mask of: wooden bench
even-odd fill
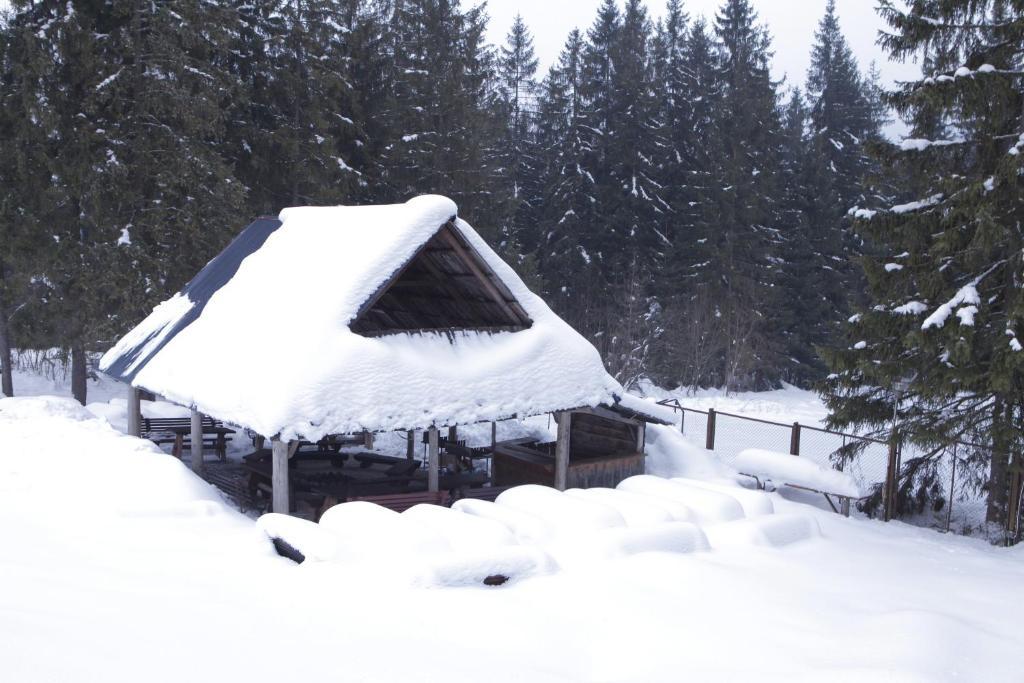
[[[167,443],[174,444],[173,453],[176,457],[182,457],[185,448],[191,448],[191,418],[187,417],[175,418],[149,418],[143,417],[141,424],[141,436],[150,440],[159,445]],[[204,415],[202,419],[203,441],[203,448],[211,448],[222,461],[226,459],[227,442],[232,440],[231,435],[235,434],[235,430],[225,427],[222,422]]]
[[[429,504],[445,506],[450,505],[450,494],[446,491],[431,492],[427,490],[414,492],[354,497],[348,500],[353,501],[365,501],[377,504],[397,512],[401,512],[419,504]]]
[[[742,475],[753,478],[759,488],[766,489],[768,481],[775,486],[785,486],[823,495],[834,512],[849,516],[851,500],[858,500],[862,498],[855,481],[846,473],[826,467],[802,457],[760,449],[744,449],[737,457],[733,464]],[[839,501],[839,507],[832,501],[833,496]]]
[[[493,502],[503,492],[513,487],[509,486],[483,486],[485,487],[457,489],[458,496],[453,496],[453,501],[465,498],[468,499],[483,500]]]

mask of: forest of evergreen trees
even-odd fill
[[[16,0],[0,31],[0,157],[0,357],[13,346],[60,347],[70,353],[76,392],[84,391],[86,361],[175,291],[252,218],[290,205],[396,202],[421,193],[445,193],[560,314],[598,346],[612,372],[627,385],[645,376],[667,385],[765,388],[784,380],[804,385],[825,375],[816,347],[831,341],[850,309],[857,273],[851,261],[861,247],[846,210],[882,201],[866,181],[873,167],[864,152],[886,121],[876,76],[862,72],[843,38],[831,2],[813,41],[812,63],[804,89],[771,80],[771,40],[747,0],[725,0],[713,21],[689,17],[681,0],[669,0],[662,20],[653,22],[641,0],[605,1],[585,32],[571,32],[554,67],[540,74],[529,28],[518,18],[501,47],[486,44],[486,10],[462,6],[458,0],[328,0],[104,2]]]
[[[664,386],[766,388],[786,381],[820,389],[834,426],[911,439],[924,453],[902,464],[900,499],[917,510],[935,497],[935,454],[956,440],[973,442],[971,474],[988,493],[990,522],[1006,520],[1007,479],[1024,471],[1024,346],[1018,339],[1024,321],[1024,0],[875,0],[888,28],[879,41],[892,60],[921,59],[922,77],[883,93],[876,71],[858,65],[840,30],[832,0],[808,44],[812,61],[804,85],[771,78],[772,45],[749,0],[725,0],[712,18],[689,17],[683,0],[669,0],[660,20],[652,21],[642,0],[605,0],[585,31],[572,31],[548,73],[539,73],[529,28],[518,18],[501,46],[487,44],[487,10],[451,0],[123,0],[14,0],[0,19],[0,390],[12,396],[11,348],[63,348],[71,362],[73,394],[85,402],[89,360],[177,290],[253,218],[291,205],[398,202],[420,193],[443,193],[553,307],[599,348],[611,373],[628,386],[646,377]],[[891,111],[909,124],[909,138],[892,143],[881,135]]]

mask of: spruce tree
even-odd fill
[[[914,0],[906,9],[885,0],[879,9],[891,29],[881,43],[895,60],[922,55],[925,77],[890,93],[887,100],[913,124],[912,136],[895,148],[879,144],[878,153],[914,200],[876,211],[859,209],[860,226],[879,252],[863,261],[872,301],[848,324],[846,345],[829,353],[833,371],[826,395],[833,424],[888,431],[895,409],[902,435],[921,446],[923,455],[905,459],[900,488],[902,505],[922,506],[934,498],[935,454],[956,439],[984,444],[971,455],[988,500],[987,521],[1001,525],[1006,521],[1007,469],[1024,445],[1019,426],[1024,408],[1024,356],[1020,340],[1024,303],[1021,285],[1024,205],[1022,154],[1024,150],[1021,74],[1024,67],[1024,4],[999,0]],[[893,391],[902,378],[908,386],[904,395]]]
[[[714,20],[719,53],[718,64],[722,90],[718,124],[720,128],[722,161],[721,174],[722,191],[714,208],[719,217],[709,240],[712,257],[708,271],[716,288],[710,292],[722,321],[724,349],[721,383],[728,388],[763,388],[776,384],[782,362],[780,337],[775,320],[780,303],[776,286],[780,237],[777,225],[777,170],[780,139],[776,89],[769,72],[770,40],[748,0],[727,0]]]

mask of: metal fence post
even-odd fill
[[[954,443],[951,464],[951,474],[949,495],[947,503],[947,512],[946,527],[945,531],[948,533],[951,527],[951,517],[954,498],[955,484],[955,478],[957,463],[957,444]]]
[[[796,456],[800,456],[800,450],[801,428],[799,422],[794,422],[792,428],[790,448],[790,454]]]
[[[886,476],[883,493],[883,519],[887,522],[891,520],[895,512],[898,468],[897,462],[898,454],[898,436],[894,431],[889,444],[888,459]]]
[[[714,450],[715,444],[716,412],[713,408],[709,408],[707,416],[707,423],[706,446],[706,450]]]

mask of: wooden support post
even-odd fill
[[[491,452],[493,453],[496,447],[497,440],[496,439],[496,421],[492,421],[491,428]]]
[[[790,455],[799,456],[800,452],[801,430],[800,424],[798,422],[794,422],[792,428],[790,450]]]
[[[568,468],[570,453],[570,445],[571,421],[572,415],[570,411],[563,411],[557,414],[557,434],[554,469],[554,488],[561,491],[566,489],[568,485]]]
[[[406,458],[410,460],[414,459],[415,451],[415,430],[407,430]]]
[[[458,439],[458,435],[457,426],[453,425],[448,427],[447,440],[451,443],[455,443]]]
[[[141,403],[140,390],[136,387],[128,386],[127,409],[127,433],[132,436],[141,437]]]
[[[204,466],[203,459],[203,440],[202,415],[197,409],[193,408],[191,412],[190,436],[191,440],[190,450],[191,456],[191,465],[194,472],[201,472]]]
[[[428,491],[436,493],[439,489],[439,444],[438,431],[436,426],[430,426],[428,433]]]
[[[364,448],[371,451],[374,447],[374,434],[370,431],[365,431],[363,434]]]
[[[637,425],[637,453],[643,453],[645,449],[645,438],[646,424],[640,420]]]
[[[709,408],[707,416],[707,423],[706,446],[706,450],[714,450],[715,444],[716,416],[716,412],[713,408]]]
[[[271,442],[272,456],[272,512],[286,514],[290,514],[290,499],[288,463],[291,442],[284,441],[279,438],[272,438]]]

